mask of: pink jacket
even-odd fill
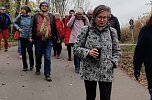
[[[86,25],[88,26],[90,25],[88,18],[86,16],[84,18],[85,18],[84,20],[78,20],[78,19],[77,20],[75,16],[72,16],[67,24],[68,27],[72,27],[71,29],[71,35],[70,35],[69,43],[75,43],[77,39],[77,36],[80,34],[81,31],[81,28]],[[74,23],[74,24],[73,24]],[[72,26],[73,26],[73,27]]]

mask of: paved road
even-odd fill
[[[36,76],[33,71],[29,71],[25,72],[22,71],[22,65],[21,60],[18,59],[17,51],[17,47],[11,47],[8,52],[0,51],[0,100],[85,100],[85,93],[83,81],[81,80],[80,79],[79,75],[74,73],[74,69],[73,62],[71,61],[67,61],[67,53],[65,47],[64,47],[62,52],[61,59],[57,59],[53,57],[52,62],[52,82],[49,82],[45,81],[43,74]],[[115,70],[115,76],[113,84],[112,96],[112,100],[147,100],[149,99],[149,95],[147,89],[142,86],[135,81],[131,79],[123,72],[119,69],[119,68]],[[97,92],[97,99],[95,100],[99,100],[99,92]]]

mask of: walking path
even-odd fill
[[[61,55],[61,59],[57,59],[54,57],[52,57],[52,82],[49,82],[45,81],[43,74],[43,70],[41,71],[41,75],[35,75],[35,70],[33,71],[22,72],[22,65],[21,60],[19,60],[17,52],[17,47],[12,47],[11,49],[10,47],[8,52],[0,51],[0,100],[85,100],[85,91],[83,82],[80,78],[78,74],[74,73],[74,70],[73,61],[67,61],[67,52],[65,47],[63,47],[63,50]],[[113,84],[112,95],[112,100],[149,100],[149,94],[146,88],[142,86],[136,81],[135,81],[130,78],[122,71],[118,68],[115,71],[115,76]],[[97,89],[97,99],[95,100],[99,100],[99,93]]]

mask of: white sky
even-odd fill
[[[128,24],[128,23],[131,18],[135,19],[139,17],[139,16],[143,16],[145,12],[146,13],[150,12],[150,5],[146,5],[146,3],[150,3],[150,0],[90,0],[91,4],[93,8],[97,6],[98,5],[103,4],[108,6],[111,7],[112,11],[113,14],[118,17],[118,21],[119,20],[121,25],[125,25]]]
[[[90,6],[93,8],[94,8],[98,5],[103,4],[108,6],[111,7],[112,11],[112,12],[118,19],[122,27],[122,25],[124,25],[128,24],[129,21],[132,17],[132,19],[136,19],[140,16],[142,16],[146,13],[150,12],[150,5],[146,5],[146,3],[150,3],[150,0],[90,0],[90,4],[91,2]],[[35,0],[29,0],[32,1],[37,1]],[[83,0],[86,1],[88,0]],[[45,0],[41,0],[43,1]]]

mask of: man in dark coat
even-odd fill
[[[48,12],[48,10],[49,6],[47,2],[41,2],[40,6],[39,7],[41,11],[40,12],[35,14],[33,17],[31,26],[32,28],[32,38],[34,42],[35,48],[36,64],[36,75],[39,75],[40,73],[42,56],[44,53],[44,74],[47,81],[52,81],[51,78],[51,52],[53,45],[52,40],[56,38],[57,41],[60,42],[59,35],[57,31],[56,23],[55,20],[55,16],[52,14]]]
[[[6,8],[4,7],[0,7],[0,49],[1,47],[1,41],[3,37],[4,41],[4,47],[6,52],[8,49],[8,42],[9,32],[8,32],[10,24],[11,24],[11,20],[10,15],[6,13]]]
[[[152,15],[147,23],[141,30],[138,37],[138,41],[137,45],[135,49],[133,62],[134,66],[134,75],[137,81],[140,76],[140,73],[142,65],[143,63],[145,67],[146,77],[148,82],[148,86],[149,92],[151,96],[151,99],[149,100],[152,100]]]
[[[120,24],[117,17],[112,14],[111,13],[111,8],[109,6],[109,15],[110,13],[109,20],[110,26],[116,29],[117,32],[118,40],[121,40],[121,35]]]

